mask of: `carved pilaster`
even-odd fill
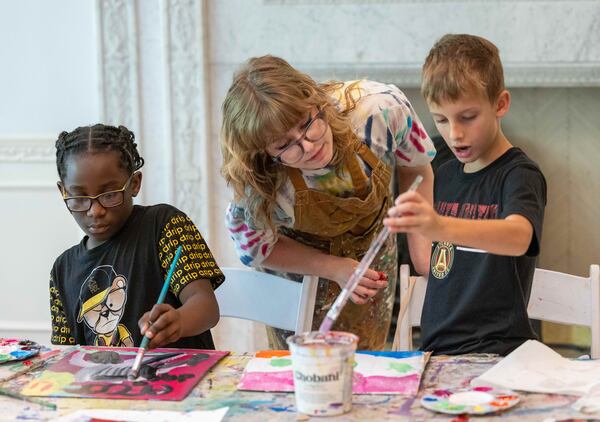
[[[171,143],[173,152],[174,180],[176,205],[186,211],[202,229],[205,237],[210,238],[210,211],[209,202],[210,174],[214,168],[208,136],[209,131],[208,118],[209,113],[207,85],[205,81],[206,39],[205,2],[194,0],[172,0],[165,3],[164,11],[166,26],[166,43],[168,86]]]
[[[99,30],[101,88],[101,109],[103,122],[115,125],[122,124],[135,131],[140,138],[139,129],[138,54],[137,49],[138,37],[136,13],[137,0],[98,0],[97,4],[98,10]]]

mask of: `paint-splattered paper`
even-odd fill
[[[46,362],[60,353],[60,350],[56,349],[51,349],[44,347],[42,347],[39,354],[33,357],[18,361],[4,363],[0,365],[0,383],[2,383],[39,368],[43,366]]]
[[[565,358],[551,348],[536,340],[527,340],[498,363],[479,376],[471,380],[471,387],[491,386],[501,389],[508,389],[539,393],[548,393],[572,395],[583,395],[595,391],[600,391],[600,360],[574,360]]]
[[[127,378],[138,350],[137,348],[80,347],[45,369],[40,376],[25,386],[20,393],[25,395],[55,397],[78,397],[112,399],[149,400],[183,400],[210,368],[230,352],[222,351],[186,349],[154,349],[146,351],[140,370],[140,377],[132,381]]]
[[[358,351],[355,355],[355,364],[353,370],[353,394],[390,394],[417,395],[421,378],[430,353],[418,352],[382,352]],[[238,387],[241,390],[277,392],[290,392],[294,391],[292,363],[290,351],[258,351],[254,358],[248,362]]]

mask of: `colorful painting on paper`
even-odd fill
[[[83,346],[70,353],[44,370],[40,376],[25,386],[21,391],[23,395],[57,397],[76,397],[141,400],[169,400],[174,401],[184,399],[210,368],[230,352],[209,350],[181,349],[154,349],[146,351],[142,362],[139,378],[129,381],[128,376],[137,353],[137,348],[88,347]]]
[[[10,338],[0,338],[0,364],[2,363],[27,359],[33,357],[39,353],[41,346],[34,341]]]
[[[355,355],[355,362],[353,372],[353,394],[390,394],[417,395],[421,378],[430,353],[418,352],[382,352],[358,351]],[[294,392],[292,361],[289,351],[270,350],[257,352],[254,358],[250,360],[246,367],[238,387],[242,390],[276,392]]]

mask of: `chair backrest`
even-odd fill
[[[529,318],[566,324],[571,324],[587,326],[591,328],[591,358],[600,358],[600,270],[598,265],[591,265],[588,278],[542,269],[535,269],[532,286],[532,290],[528,307]],[[412,298],[408,300],[403,320],[398,322],[394,344],[399,344],[399,350],[412,350],[412,327],[419,326],[427,283],[427,279],[420,277],[409,277],[408,266],[402,265],[400,271],[400,282],[401,300],[403,295],[407,296],[412,287]],[[414,282],[414,287],[409,286]]]
[[[219,305],[221,316],[240,318],[260,322],[275,327],[300,333],[311,330],[318,280],[317,276],[304,276],[303,282],[297,282],[267,273],[246,269],[226,267],[221,269],[226,277],[225,282],[214,291]]]
[[[531,295],[528,307],[529,318],[559,323],[579,325],[590,327],[591,331],[591,358],[600,358],[600,271],[598,265],[591,265],[588,278],[542,269],[536,269],[534,276]]]
[[[420,325],[421,313],[424,301],[427,284],[427,279],[423,277],[414,277],[410,276],[410,267],[405,264],[400,266],[400,295],[401,303],[392,350],[413,350],[412,337],[412,328]]]

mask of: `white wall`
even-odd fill
[[[21,1],[1,1],[0,6],[0,119],[0,222],[1,226],[0,267],[0,337],[17,335],[49,343],[50,322],[48,287],[48,276],[54,259],[65,249],[78,241],[81,235],[76,225],[64,207],[56,187],[57,176],[54,158],[54,141],[60,131],[95,122],[99,119],[99,102],[95,8],[92,1],[68,0],[50,2],[43,0],[25,0]]]
[[[12,134],[47,134],[54,135],[79,123],[83,124],[97,120],[99,108],[97,60],[96,25],[93,1],[64,0],[52,2],[41,0],[22,0],[18,1],[1,1],[0,6],[0,64],[0,90],[3,99],[0,103],[0,130],[3,137]]]

